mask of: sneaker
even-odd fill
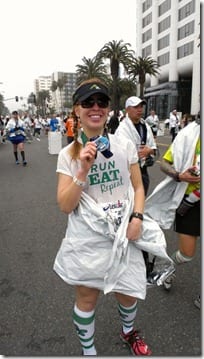
[[[23,164],[24,167],[25,165],[26,167],[27,163],[24,159]]]
[[[194,305],[199,309],[200,309],[200,294],[194,301]]]
[[[174,274],[170,276],[164,280],[163,285],[165,290],[170,291],[172,286],[173,281],[175,277],[175,272]]]
[[[147,285],[151,286],[155,285],[159,286],[163,285],[165,281],[169,278],[174,276],[175,274],[175,266],[171,264],[172,265],[166,266],[161,270],[159,271],[152,271],[149,275],[147,279]]]
[[[151,355],[152,353],[148,346],[140,336],[136,330],[132,330],[132,331],[126,334],[125,334],[122,332],[121,331],[120,337],[122,341],[128,345],[131,351],[131,353],[135,356],[146,355]]]
[[[16,165],[19,165],[19,161],[17,159],[16,161]]]

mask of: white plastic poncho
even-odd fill
[[[121,136],[126,138],[130,140],[133,144],[136,149],[137,149],[137,145],[140,145],[141,143],[141,138],[132,121],[129,117],[125,117],[127,118],[124,118],[118,127],[115,133],[115,135],[121,138]],[[153,149],[157,149],[157,147],[154,138],[152,134],[152,131],[149,125],[146,122],[147,132],[147,137],[146,142],[149,147]],[[145,122],[142,118],[140,122],[145,123]]]
[[[140,239],[136,241],[129,241],[126,236],[126,231],[130,216],[133,210],[134,200],[134,191],[131,182],[128,187],[124,188],[127,193],[127,199],[123,214],[122,221],[116,232],[115,227],[110,214],[103,210],[100,203],[83,190],[78,206],[68,217],[68,224],[66,233],[56,257],[54,265],[54,269],[63,280],[69,284],[74,285],[82,285],[102,290],[105,294],[114,291],[126,294],[137,298],[144,299],[146,294],[146,271],[143,256],[141,249],[171,261],[166,252],[166,243],[164,235],[157,223],[145,215],[142,227],[142,234]],[[124,166],[124,161],[121,160],[127,156],[123,148],[120,154],[120,149],[121,145],[116,137],[110,136],[111,140],[111,151],[117,155],[112,156],[120,169]],[[60,172],[68,174],[66,168],[75,161],[69,162],[64,155]],[[131,152],[131,143],[127,143],[127,149]],[[96,161],[102,161],[100,153]],[[63,149],[64,154],[67,149]],[[74,166],[71,170],[75,171]],[[112,191],[117,190],[113,187]]]
[[[174,221],[176,209],[177,209],[185,193],[188,183],[186,182],[177,182],[173,179],[171,177],[167,176],[162,182],[158,184],[150,196],[146,199],[145,206],[145,213],[155,220],[163,229],[170,229]],[[200,125],[194,121],[182,129],[178,134],[172,143],[172,150],[174,161],[174,167],[176,171],[181,172],[186,170],[193,165],[193,161],[194,157],[196,144],[198,140],[200,133]]]

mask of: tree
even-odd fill
[[[49,90],[41,90],[43,91],[39,91],[37,95],[36,103],[39,111],[41,115],[45,116],[46,114],[47,105],[47,101],[50,101],[50,95]]]
[[[62,91],[64,87],[67,82],[67,79],[65,75],[63,76],[62,77],[58,79],[57,84],[57,85],[59,89],[60,94],[61,110],[63,113],[63,108],[62,95]]]
[[[30,104],[36,104],[36,97],[34,93],[32,91],[28,97],[27,103]]]
[[[0,94],[0,115],[3,115],[4,116],[9,113],[9,111],[7,107],[5,106],[4,102],[4,98],[2,94]]]
[[[159,73],[159,69],[158,71],[159,66],[158,62],[149,56],[144,58],[140,57],[136,58],[131,62],[130,63],[128,70],[130,76],[134,81],[137,77],[139,77],[140,91],[140,97],[143,98],[144,94],[144,89],[146,78],[147,73],[151,76],[157,76]]]
[[[115,113],[119,110],[120,102],[120,93],[118,90],[118,81],[120,78],[120,65],[122,64],[125,70],[127,70],[133,58],[134,51],[130,49],[129,48],[130,44],[128,43],[124,43],[123,40],[117,41],[113,40],[105,44],[102,49],[98,52],[97,57],[97,58],[102,59],[109,59],[110,61],[110,69],[112,80],[112,89],[113,93],[112,100],[112,106]]]
[[[77,77],[77,85],[78,85],[83,81],[92,78],[96,77],[100,79],[105,82],[106,82],[107,78],[107,68],[105,64],[104,66],[102,59],[101,59],[96,56],[93,59],[84,57],[82,59],[83,63],[82,65],[78,65],[76,66],[77,70],[76,69]]]
[[[56,98],[56,91],[58,87],[57,81],[53,80],[50,88],[51,91],[54,92],[55,96],[55,104],[56,106],[56,101],[57,103]]]
[[[58,85],[56,81],[54,79],[54,82],[53,80],[50,88],[52,92],[55,92],[57,89]]]

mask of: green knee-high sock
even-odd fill
[[[94,344],[95,323],[95,311],[85,312],[81,311],[75,304],[73,312],[73,321],[83,350],[83,355],[96,355],[96,350]]]
[[[125,307],[119,303],[118,304],[118,309],[122,326],[123,333],[125,334],[133,330],[134,328],[134,321],[136,317],[137,309],[137,300],[133,305],[129,307]]]

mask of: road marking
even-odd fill
[[[171,145],[162,143],[157,142],[157,145],[167,147],[169,147]]]

